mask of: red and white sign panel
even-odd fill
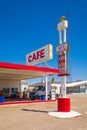
[[[37,64],[48,60],[52,59],[53,55],[52,57],[52,45],[50,44],[47,45],[33,52],[26,55],[26,64],[28,65]]]
[[[63,69],[59,69],[59,74],[65,74],[66,73],[66,69],[64,67]]]
[[[66,51],[66,52],[69,51],[69,44],[68,43],[64,43],[62,44],[58,46],[57,45],[56,52],[59,54]]]
[[[70,76],[70,75],[67,70],[66,68],[62,68],[64,69],[59,69],[58,77],[59,76]]]
[[[59,57],[59,68],[65,68],[65,64],[66,60],[65,62],[66,58],[66,56],[63,52],[63,54],[60,54]]]

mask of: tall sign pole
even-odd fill
[[[61,81],[61,86],[60,97],[58,99],[58,111],[65,112],[70,111],[70,98],[66,97],[66,77],[70,75],[68,73],[67,69],[68,71],[67,64],[67,55],[66,55],[69,50],[69,44],[67,42],[66,34],[66,30],[68,27],[68,21],[64,19],[66,18],[63,16],[60,18],[60,22],[61,23],[57,24],[57,29],[59,33],[59,46],[57,46],[56,50],[59,56],[58,62],[59,70],[59,74]]]
[[[67,118],[76,117],[81,115],[80,113],[76,112],[70,110],[70,98],[66,96],[66,77],[69,76],[67,62],[67,54],[69,50],[69,44],[67,43],[67,39],[66,35],[67,35],[66,31],[68,27],[68,21],[64,19],[66,17],[62,16],[60,20],[60,22],[57,26],[57,27],[59,34],[59,44],[56,49],[57,54],[58,52],[58,58],[59,56],[58,61],[59,72],[58,76],[59,74],[61,81],[61,89],[60,96],[58,98],[58,104],[57,108],[58,112],[52,112],[48,113],[49,115],[61,118]]]

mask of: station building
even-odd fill
[[[66,92],[67,94],[76,93],[87,93],[87,81],[76,81],[74,82],[66,83]],[[55,86],[59,88],[61,87],[61,84],[60,83],[56,83],[51,86]]]
[[[77,82],[74,82],[67,84],[66,88],[67,86],[67,93],[87,93],[87,81],[75,81]]]
[[[23,90],[27,88],[28,83],[26,82],[23,81],[29,79],[33,78],[42,77],[46,75],[47,73],[48,77],[50,75],[58,74],[58,69],[51,68],[47,68],[32,66],[18,64],[14,64],[10,63],[0,62],[0,90],[2,90],[4,95],[4,96],[9,97],[13,94],[18,93],[16,92],[22,93],[19,95],[23,96],[22,95]]]

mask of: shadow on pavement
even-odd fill
[[[37,110],[32,110],[26,109],[22,109],[20,110],[27,111],[36,112],[47,113],[50,111]]]

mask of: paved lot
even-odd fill
[[[71,99],[71,110],[76,111],[82,114],[82,116],[74,118],[66,119],[61,119],[49,116],[48,113],[49,111],[56,110],[57,108],[57,102],[44,103],[26,104],[22,105],[4,106],[0,106],[0,130],[87,130],[87,94],[85,95],[81,94],[77,95],[76,94],[74,95],[70,95]]]

